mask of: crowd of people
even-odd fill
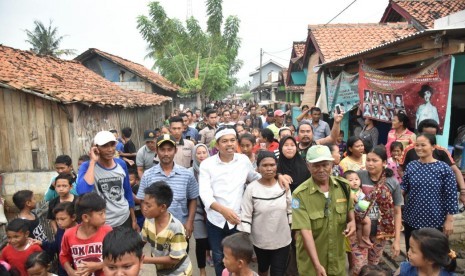
[[[10,221],[7,227],[8,244],[1,254],[0,268],[15,275],[47,275],[52,257],[59,256],[58,275],[139,275],[142,263],[156,265],[157,275],[193,275],[193,264],[188,255],[190,239],[195,239],[195,253],[200,276],[207,275],[206,268],[211,263],[217,275],[257,275],[248,266],[254,259],[258,264],[258,275],[347,275],[346,262],[352,275],[376,275],[369,272],[389,273],[378,266],[387,241],[392,239],[391,253],[394,257],[400,254],[401,231],[404,231],[409,260],[401,265],[397,275],[449,275],[454,269],[454,255],[449,248],[447,236],[453,233],[453,215],[458,212],[458,200],[465,202],[465,185],[460,171],[447,151],[436,144],[436,137],[439,127],[436,121],[428,119],[418,123],[418,135],[408,130],[409,120],[403,112],[394,115],[386,146],[378,144],[378,133],[374,121],[362,118],[362,109],[358,113],[362,131],[344,141],[344,132],[339,128],[344,114],[334,112],[332,126],[322,119],[320,108],[304,106],[294,125],[290,112],[247,103],[235,105],[217,102],[202,110],[175,110],[162,127],[143,131],[144,144],[138,150],[131,138],[132,128],[112,129],[96,133],[89,153],[80,157],[76,174],[69,155],[58,156],[55,163],[57,173],[44,193],[49,205],[48,218],[56,236],[49,241],[35,213],[36,204],[32,191],[20,190],[12,198],[20,212],[17,219]],[[145,242],[151,246],[151,254],[143,257],[142,248]]]

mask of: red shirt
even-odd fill
[[[267,151],[273,152],[278,149],[279,149],[279,143],[278,143],[275,141],[274,141],[270,143],[267,149]],[[252,148],[253,153],[258,153],[259,150],[261,150],[260,145],[260,143],[257,143],[253,148],[253,150]]]
[[[81,225],[77,225],[77,226],[67,229],[64,234],[61,247],[61,251],[59,256],[60,262],[62,266],[67,262],[71,263],[75,270],[79,264],[84,261],[89,262],[103,262],[102,255],[102,243],[104,238],[106,234],[112,230],[112,227],[108,225],[104,225],[98,229],[94,235],[88,239],[83,239],[77,238],[77,231]],[[93,274],[97,276],[104,275],[100,269]]]
[[[0,259],[10,264],[12,268],[17,269],[20,273],[21,276],[28,276],[25,266],[27,259],[32,253],[43,251],[38,244],[31,245],[29,244],[25,249],[21,251],[16,249],[9,244],[3,249],[1,254]]]

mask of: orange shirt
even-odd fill
[[[278,149],[279,149],[279,143],[277,143],[276,141],[272,141],[267,148],[267,151],[273,152]],[[260,143],[258,143],[252,148],[253,153],[258,153],[259,150],[261,150],[260,145]]]

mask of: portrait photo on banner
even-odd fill
[[[418,125],[422,120],[429,119],[435,120],[440,126],[440,133],[443,130],[449,94],[450,70],[450,58],[439,58],[428,65],[414,71],[410,71],[392,74],[374,69],[365,64],[361,64],[359,70],[359,95],[363,109],[363,116],[379,121],[389,123],[397,113],[402,112],[408,116],[411,122],[410,128],[417,129]]]

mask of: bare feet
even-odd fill
[[[362,237],[359,241],[359,246],[362,248],[369,248],[373,247],[373,243],[370,241],[369,237]]]

